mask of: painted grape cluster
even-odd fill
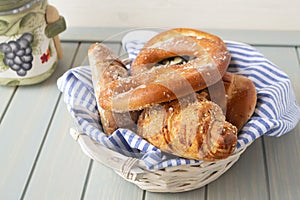
[[[6,43],[6,42],[0,44],[0,51],[3,52],[4,56],[3,60],[4,64],[8,66],[20,76],[24,76],[26,75],[28,70],[32,69],[32,64],[33,58],[31,44],[34,40],[34,36],[30,33],[24,33],[23,35],[16,40],[12,40]]]

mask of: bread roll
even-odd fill
[[[92,76],[96,98],[101,121],[104,132],[108,135],[112,134],[118,127],[127,128],[131,130],[136,131],[136,123],[138,115],[138,112],[129,112],[117,113],[110,110],[103,109],[99,102],[101,98],[100,94],[103,87],[111,82],[119,79],[120,78],[128,77],[129,75],[127,70],[122,62],[109,48],[104,45],[99,43],[94,43],[96,44],[91,45],[88,52],[89,63],[90,63],[92,70]]]

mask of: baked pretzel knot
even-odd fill
[[[220,80],[226,71],[230,60],[230,55],[227,50],[225,44],[218,37],[202,32],[190,29],[174,29],[159,34],[149,41],[141,51],[132,64],[131,69],[131,75],[125,78],[121,77],[103,86],[100,92],[101,98],[99,102],[103,109],[110,110],[117,112],[123,112],[135,110],[141,110],[152,105],[180,98],[189,94],[207,87],[215,83]]]

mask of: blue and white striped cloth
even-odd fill
[[[231,54],[232,58],[228,71],[246,76],[252,80],[256,86],[258,99],[256,108],[252,117],[239,133],[237,149],[238,149],[251,142],[263,135],[277,136],[278,137],[290,131],[296,126],[300,119],[300,109],[297,104],[292,86],[288,76],[276,66],[267,59],[253,47],[242,43],[227,41],[226,44]],[[91,76],[91,71],[89,66],[80,66],[67,71],[63,76],[58,79],[57,84],[59,89],[63,94],[64,100],[71,115],[79,127],[92,139],[107,147],[125,155],[141,159],[149,169],[157,169],[174,166],[197,163],[202,162],[200,161],[180,158],[164,153],[131,131],[126,129],[118,129],[110,136],[106,136],[102,129],[97,109],[97,105],[94,93]],[[133,60],[149,37],[125,37],[122,42],[124,49],[127,51],[129,58]],[[138,34],[138,33],[130,33],[131,35]]]

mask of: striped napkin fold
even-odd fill
[[[242,43],[230,41],[226,41],[227,47],[232,56],[228,71],[232,73],[238,74],[246,76],[254,82],[257,92],[257,103],[255,111],[252,117],[239,133],[238,139],[237,150],[253,141],[263,135],[275,136],[278,137],[290,131],[296,126],[300,119],[300,108],[297,104],[292,85],[288,76],[275,65],[267,59],[252,46]],[[114,132],[111,136],[106,136],[103,131],[98,113],[91,75],[91,71],[89,66],[80,66],[69,70],[60,77],[57,82],[59,90],[63,93],[64,101],[77,126],[92,139],[107,147],[116,151],[126,156],[134,157],[142,160],[149,169],[159,169],[174,166],[199,163],[202,161],[181,158],[164,153],[130,130],[120,128]],[[139,51],[148,40],[157,33],[144,31],[134,31],[127,34],[123,39],[122,44],[130,59],[134,60]]]

